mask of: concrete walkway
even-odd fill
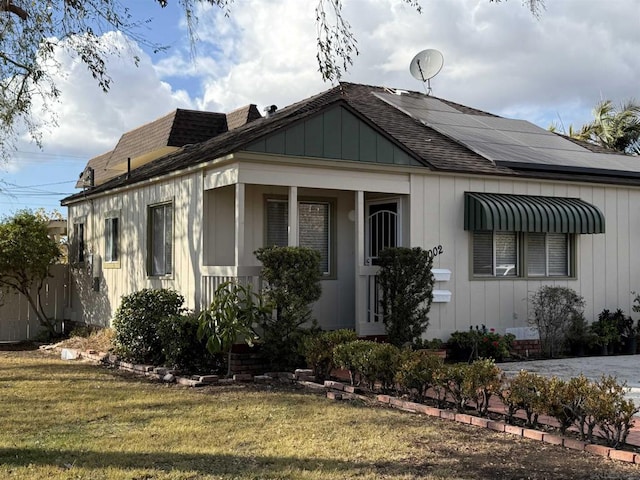
[[[515,375],[522,369],[548,377],[555,376],[564,379],[576,377],[581,374],[593,381],[599,380],[602,375],[613,375],[620,381],[626,381],[628,386],[631,390],[627,396],[634,401],[636,405],[640,407],[640,355],[620,355],[618,356],[605,356],[531,361],[500,363],[499,367],[509,376]]]

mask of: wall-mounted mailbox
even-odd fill
[[[451,301],[451,297],[452,295],[451,291],[447,290],[433,290],[433,303],[447,303]]]
[[[451,271],[448,269],[432,269],[432,272],[435,278],[435,281],[440,281],[442,282],[449,281],[451,277]]]

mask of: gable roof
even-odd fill
[[[284,108],[269,117],[260,118],[220,133],[199,143],[194,142],[137,168],[132,170],[128,175],[121,175],[97,186],[88,192],[73,195],[64,199],[63,204],[85,196],[132,184],[180,170],[246,149],[250,144],[337,106],[344,108],[391,141],[420,165],[435,171],[531,177],[536,175],[535,171],[538,167],[542,177],[547,176],[551,168],[547,165],[508,163],[493,160],[481,152],[476,151],[444,129],[433,128],[426,122],[383,100],[385,95],[393,94],[399,96],[398,92],[387,88],[347,83],[342,84]],[[471,118],[486,118],[488,123],[493,124],[508,120],[486,112],[434,97],[430,97],[455,112]],[[229,114],[226,119],[234,124],[237,117],[248,118],[255,115],[254,104]],[[402,96],[410,100],[424,98],[423,93],[402,91]],[[594,181],[593,172],[585,172],[585,181]],[[628,178],[617,171],[618,180],[628,183]]]
[[[94,157],[88,162],[87,167],[93,168],[94,186],[100,185],[125,171],[127,159],[134,159],[142,157],[153,158],[154,152],[157,159],[178,148],[190,144],[200,143],[232,128],[236,128],[249,122],[261,117],[255,105],[248,105],[228,114],[184,109],[177,109],[162,117],[125,133],[120,138],[114,150]],[[81,175],[76,185],[77,189],[86,185],[86,178]],[[230,122],[234,127],[228,127]]]

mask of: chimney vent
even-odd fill
[[[269,118],[275,114],[277,110],[277,106],[275,105],[271,105],[267,107],[264,110],[266,114],[266,118]]]

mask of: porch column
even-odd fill
[[[356,332],[359,336],[362,331],[362,325],[366,322],[367,310],[367,303],[366,286],[367,276],[362,274],[362,269],[364,265],[365,247],[365,216],[364,191],[357,191],[355,195],[355,246],[354,250],[355,254],[355,272],[356,276],[355,281],[355,324]]]
[[[234,262],[237,267],[245,264],[245,260],[244,256],[245,252],[245,183],[237,183],[235,186],[235,241]]]
[[[288,211],[288,246],[298,246],[298,212],[297,187],[295,186],[289,186]]]

